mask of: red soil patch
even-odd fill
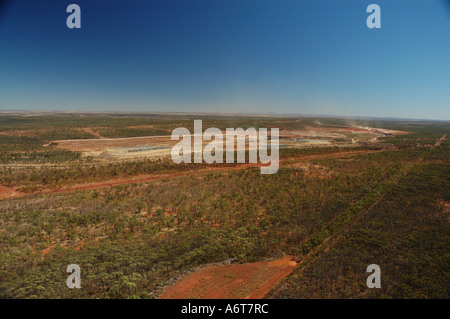
[[[49,253],[52,249],[56,247],[56,246],[57,245],[53,244],[49,246],[45,249],[44,249],[41,251],[43,255],[44,256]]]
[[[23,194],[17,191],[12,188],[3,186],[0,185],[0,199],[6,199],[22,195]]]
[[[443,205],[444,211],[443,209],[444,213],[448,213],[446,214],[450,213],[450,203],[446,202],[443,200],[439,202]]]
[[[294,269],[297,264],[291,257],[285,257],[277,260],[253,263],[222,265],[218,266],[210,265],[193,272],[173,285],[167,287],[159,297],[162,299],[188,299],[195,298],[218,299],[257,299],[262,298]]]
[[[47,254],[57,246],[56,244],[51,244],[45,249],[44,249],[41,251],[43,256],[44,256]],[[80,244],[76,244],[73,246],[75,251],[78,251],[82,249],[87,246],[85,242],[81,242]],[[67,243],[63,243],[62,242],[61,247],[66,249],[69,247]],[[100,240],[96,238],[95,240],[97,241]]]

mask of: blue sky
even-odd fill
[[[0,110],[147,111],[151,112],[286,113],[438,119],[450,120],[450,1],[444,0],[322,0],[160,0],[156,1],[124,0],[70,0],[13,0],[0,7]],[[81,29],[68,29],[66,25],[66,7],[74,2],[81,7]],[[381,6],[381,29],[369,29],[366,25],[366,8],[372,2]]]

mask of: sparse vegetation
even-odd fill
[[[82,157],[78,153],[56,149],[50,143],[54,139],[98,138],[82,128],[96,128],[95,134],[114,137],[142,134],[169,134],[174,127],[192,125],[192,116],[173,116],[148,115],[137,118],[130,115],[28,117],[0,116],[0,184],[20,190],[29,195],[0,201],[0,298],[149,298],[152,291],[187,270],[203,264],[231,259],[236,262],[253,262],[290,254],[303,261],[286,280],[270,293],[268,297],[285,298],[323,297],[328,298],[449,298],[449,254],[450,234],[449,217],[444,204],[450,202],[449,142],[445,140],[437,147],[432,147],[438,139],[450,132],[450,125],[441,123],[365,122],[359,124],[413,132],[407,135],[387,136],[376,145],[345,147],[328,147],[280,150],[281,167],[276,175],[261,175],[258,168],[189,174],[189,172],[212,167],[206,164],[175,165],[168,160],[144,160],[120,162],[101,162]],[[276,125],[288,129],[300,129],[313,124],[318,119],[292,118],[231,118],[210,117],[203,125],[223,128]],[[178,174],[176,178],[65,193],[39,194],[39,190],[64,188],[70,185],[138,176],[144,174]],[[365,267],[373,262],[381,265],[383,274],[383,290],[369,290],[365,285]],[[70,264],[79,264],[82,270],[83,289],[67,290],[65,268]],[[345,125],[345,119],[319,119],[323,125]],[[399,148],[384,148],[383,143],[393,144]]]

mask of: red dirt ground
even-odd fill
[[[194,298],[217,299],[258,299],[262,298],[277,284],[288,275],[290,274],[297,264],[292,257],[287,256],[277,260],[253,263],[222,265],[218,266],[210,265],[193,272],[174,284],[167,287],[159,297],[161,299],[190,299]]]
[[[41,251],[43,256],[47,255],[50,252],[58,245],[55,244],[51,244],[46,248],[42,250]],[[86,246],[86,244],[87,243],[83,242],[79,244],[76,244],[73,246],[75,251],[79,251],[80,250]],[[66,244],[62,244],[61,247],[67,249],[68,247],[68,245]]]
[[[0,185],[0,199],[6,199],[16,197],[21,195],[23,194],[17,191],[12,188],[3,186]]]

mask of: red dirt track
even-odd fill
[[[33,193],[34,194],[38,193],[39,194],[56,193],[69,192],[80,190],[88,190],[92,189],[105,188],[114,186],[153,181],[175,178],[185,176],[192,176],[210,173],[220,171],[228,171],[245,169],[253,167],[259,167],[265,165],[259,164],[240,164],[234,167],[217,167],[206,169],[202,169],[198,170],[179,173],[166,174],[158,175],[140,175],[135,177],[118,179],[109,181],[97,182],[86,184],[75,185],[67,188],[58,189],[54,190],[43,190],[39,192]]]
[[[9,187],[1,186],[0,184],[0,199],[7,199],[23,195],[23,194]]]
[[[22,193],[5,186],[0,186],[0,199],[10,198],[36,194],[49,194],[69,192],[84,190],[89,190],[129,184],[155,181],[186,176],[192,176],[216,172],[223,172],[246,169],[253,167],[260,167],[268,164],[254,163],[247,163],[245,164],[237,164],[234,166],[214,167],[189,171],[180,173],[165,174],[157,175],[141,175],[133,177],[116,179],[114,180],[88,183],[75,185],[59,189],[43,189],[39,191],[31,193]],[[359,151],[350,151],[333,153],[302,156],[294,159],[285,159],[290,161],[295,160],[301,161],[322,158],[351,156],[361,154],[365,154],[379,152],[384,150],[363,150]],[[280,167],[282,166],[280,160]]]

